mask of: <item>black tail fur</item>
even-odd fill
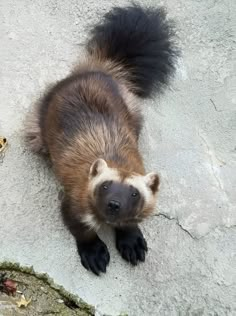
[[[135,89],[135,93],[143,98],[152,96],[154,92],[159,92],[169,81],[169,79],[173,72],[175,67],[175,62],[178,52],[175,45],[175,35],[172,22],[167,21],[166,16],[166,11],[162,8],[143,8],[138,5],[134,4],[125,8],[116,7],[104,16],[102,23],[95,26],[91,32],[91,38],[88,43],[87,48],[90,54],[98,53],[101,59],[109,59],[122,64],[125,70],[129,74],[129,78]]]

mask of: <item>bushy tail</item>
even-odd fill
[[[106,14],[102,22],[94,27],[91,32],[91,38],[87,45],[87,49],[90,54],[98,56],[103,60],[111,60],[122,65],[124,70],[127,74],[127,78],[131,83],[136,94],[143,98],[152,96],[153,93],[158,92],[167,84],[174,70],[176,57],[178,56],[178,51],[175,46],[175,36],[172,22],[167,21],[166,16],[166,11],[162,8],[144,8],[133,3],[131,6],[123,8],[116,7]]]

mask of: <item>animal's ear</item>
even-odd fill
[[[96,159],[98,160],[94,161],[90,168],[90,176],[94,177],[101,173],[106,167],[107,169],[107,164],[105,160],[101,159]]]
[[[149,173],[144,177],[146,185],[151,189],[153,193],[156,193],[158,190],[160,182],[159,176],[155,173],[151,172],[152,173]]]

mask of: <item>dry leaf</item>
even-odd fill
[[[26,307],[30,304],[31,300],[31,298],[27,301],[24,295],[21,295],[21,296],[20,300],[16,302],[16,303],[19,308],[22,307]]]
[[[17,283],[14,281],[10,279],[6,279],[3,283],[4,287],[4,291],[9,295],[10,294],[15,295],[17,288]]]
[[[6,277],[6,273],[0,273],[0,290],[8,295],[15,295],[15,294],[17,290],[17,282],[16,282],[13,280],[9,279]]]
[[[0,135],[0,153],[2,153],[6,148],[8,143],[6,138],[5,137],[1,137]]]

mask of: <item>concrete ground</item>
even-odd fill
[[[180,44],[183,51],[176,77],[170,89],[161,97],[143,104],[146,120],[141,141],[141,147],[148,170],[160,171],[162,183],[158,207],[154,216],[142,226],[149,245],[149,253],[145,263],[134,269],[122,261],[114,247],[113,238],[110,232],[101,232],[111,251],[111,261],[107,274],[98,279],[81,267],[73,239],[63,226],[59,215],[58,190],[52,173],[39,158],[32,155],[23,145],[21,132],[25,113],[47,84],[65,76],[80,56],[90,23],[95,21],[118,1],[112,0],[88,1],[74,0],[22,0],[18,1],[0,0],[0,59],[1,63],[0,90],[0,134],[8,138],[10,145],[0,166],[0,261],[7,260],[15,261],[25,265],[33,265],[37,272],[47,272],[55,281],[96,307],[97,315],[117,315],[122,312],[131,316],[154,315],[236,315],[236,118],[236,82],[235,29],[236,2],[232,0],[152,0],[142,2],[154,5],[163,4],[167,6],[170,16],[176,19]],[[120,0],[118,5],[125,5],[126,0]]]

